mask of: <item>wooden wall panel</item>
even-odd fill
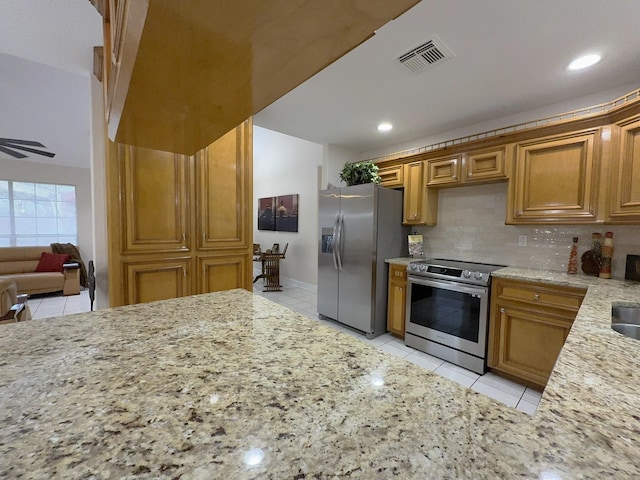
[[[189,285],[189,258],[169,259],[124,262],[123,267],[125,271],[126,283],[125,287],[127,304],[141,303],[185,296],[191,293]]]
[[[248,269],[248,265],[252,270],[252,264],[246,265],[252,260],[243,255],[227,255],[223,256],[204,256],[198,258],[198,281],[197,292],[204,293],[240,288],[246,288],[247,283],[251,283],[250,277],[247,277]]]

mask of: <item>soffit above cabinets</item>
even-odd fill
[[[108,108],[108,136],[117,142],[190,155],[205,147],[315,74],[373,35],[377,29],[415,5],[419,0],[280,0],[247,0],[232,2],[225,0],[151,0],[143,2],[129,0],[123,8],[124,15],[113,39],[113,46],[121,51],[110,74]],[[111,22],[118,21],[118,16],[111,12]]]

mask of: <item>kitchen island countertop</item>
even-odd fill
[[[604,317],[598,322],[587,317],[604,315],[606,308],[598,286],[589,292],[535,415],[531,417],[344,334],[242,289],[2,326],[0,379],[3,419],[0,429],[0,478],[186,478],[193,479],[296,478],[452,478],[632,478],[640,474],[636,455],[639,437],[638,341],[604,333]],[[622,284],[620,298],[640,293],[638,286]]]

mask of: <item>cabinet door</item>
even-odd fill
[[[506,146],[501,148],[471,152],[464,155],[462,173],[463,171],[463,182],[467,183],[474,182],[485,182],[502,180],[506,180],[506,167],[505,156]]]
[[[404,184],[404,170],[403,165],[396,165],[398,166],[386,167],[379,169],[378,174],[381,179],[380,185],[390,188],[398,187],[402,187]]]
[[[196,154],[196,230],[198,250],[225,248],[248,248],[252,242],[251,187],[252,183],[251,142],[251,123],[246,121],[243,125],[231,131],[203,150]]]
[[[185,296],[190,294],[189,281],[189,258],[160,258],[162,259],[127,261],[123,263],[125,282],[123,286],[128,304],[142,303]]]
[[[389,277],[387,328],[391,333],[404,337],[405,326],[406,298],[406,267],[402,265],[398,265],[390,264]]]
[[[616,144],[614,150],[614,161],[611,174],[611,190],[609,210],[607,221],[613,223],[638,223],[640,219],[640,120],[636,118],[635,120],[621,125],[616,132]]]
[[[202,256],[198,257],[198,268],[197,289],[198,293],[206,293],[233,289],[238,288],[246,288],[246,285],[251,283],[251,279],[247,277],[248,267],[252,267],[252,265],[247,266],[248,258],[244,255],[220,255],[216,256]]]
[[[507,223],[538,224],[569,223],[592,223],[598,220],[597,204],[600,136],[600,128],[571,134],[555,136],[528,142],[523,142],[516,145],[516,166],[512,180],[508,205]]]
[[[425,168],[423,160],[404,165],[404,187],[403,224],[408,225],[435,225],[437,217],[437,193],[435,189],[425,189]]]
[[[572,319],[566,317],[519,308],[498,303],[492,317],[494,334],[490,342],[488,363],[489,367],[541,386],[546,384],[571,327]]]
[[[121,230],[123,254],[152,251],[177,252],[189,250],[188,228],[189,220],[188,157],[171,153],[130,146],[118,145],[118,160],[120,164],[120,196],[123,226]]]
[[[457,155],[448,157],[432,159],[427,161],[427,186],[452,186],[460,183],[460,171],[462,160],[462,155]]]

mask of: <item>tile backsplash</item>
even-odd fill
[[[424,235],[426,257],[446,258],[566,272],[573,237],[579,237],[578,249],[579,269],[581,265],[580,255],[591,248],[591,233],[613,231],[614,251],[612,266],[613,278],[624,279],[626,254],[640,254],[640,225],[613,226],[609,225],[583,226],[568,225],[532,226],[521,226],[505,225],[507,197],[507,183],[493,184],[439,190],[437,227],[416,227],[417,233]]]

